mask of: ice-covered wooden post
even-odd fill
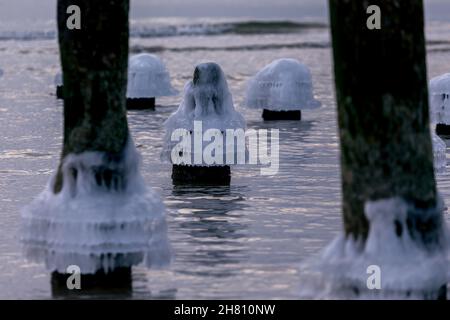
[[[420,298],[442,296],[445,277],[439,268],[444,259],[442,208],[438,203],[431,145],[427,93],[426,51],[422,0],[409,1],[349,1],[349,0],[329,0],[341,154],[345,241],[352,241],[359,253],[345,256],[361,263],[380,264],[384,288],[400,294],[418,294]],[[367,21],[370,16],[366,9],[371,5],[378,5],[381,11],[381,30],[368,28]],[[416,258],[423,253],[425,266],[421,262],[415,265],[413,254]],[[415,274],[420,277],[409,282],[401,277]],[[364,276],[346,273],[349,278],[364,278]],[[432,265],[432,258],[440,261]],[[430,277],[428,284],[422,277]],[[335,246],[333,255],[339,251]],[[420,263],[423,269],[416,269]]]
[[[64,121],[63,148],[59,168],[42,194],[24,209],[24,240],[27,258],[44,262],[52,274],[53,289],[67,291],[66,282],[73,269],[82,274],[81,289],[131,289],[131,267],[144,261],[149,266],[166,264],[170,258],[162,200],[146,187],[139,171],[139,157],[129,132],[126,114],[126,99],[129,23],[129,0],[58,0],[58,24],[60,53],[64,82]],[[67,27],[68,8],[74,5],[78,6],[81,14],[80,29],[71,29]]]
[[[91,150],[118,153],[122,151],[128,138],[128,129],[125,110],[127,77],[129,26],[128,18],[129,8],[129,0],[94,1],[84,0],[58,0],[58,26],[60,53],[64,81],[64,136],[63,157],[70,153],[78,153]],[[81,29],[70,30],[67,26],[67,8],[74,4],[79,6],[81,10]],[[55,186],[55,192],[59,191],[62,185],[59,179]]]

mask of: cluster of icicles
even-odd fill
[[[139,172],[139,158],[131,138],[124,152],[122,161],[112,163],[105,154],[100,152],[86,152],[76,155],[72,154],[65,157],[62,165],[63,189],[55,194],[53,188],[56,176],[51,178],[45,190],[29,205],[23,211],[23,225],[22,240],[25,245],[25,253],[28,258],[34,261],[44,262],[49,270],[65,273],[68,266],[73,265],[79,266],[83,274],[94,273],[99,270],[110,271],[120,267],[129,267],[143,262],[149,267],[160,267],[170,262],[170,251],[167,235],[164,208],[161,198],[152,191],[147,189]],[[105,173],[102,178],[101,172]]]

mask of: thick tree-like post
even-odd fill
[[[131,292],[131,267],[142,262],[148,267],[165,265],[171,260],[162,199],[146,187],[139,168],[139,156],[129,132],[126,114],[126,100],[129,22],[129,0],[58,0],[58,24],[60,52],[64,81],[64,135],[63,148],[59,167],[44,191],[23,211],[25,254],[30,259],[44,262],[52,275],[53,293],[79,293],[79,290],[68,290],[70,280],[75,287],[77,274],[81,279],[81,293],[92,291],[117,290]],[[69,28],[67,21],[75,5],[80,15],[79,28]]]
[[[71,153],[79,153],[87,151],[101,151],[113,154],[118,154],[123,150],[128,138],[128,128],[126,116],[126,91],[127,77],[129,26],[129,0],[92,1],[88,0],[58,0],[58,27],[61,63],[63,72],[64,94],[64,142],[62,158]],[[67,21],[69,17],[67,10],[72,5],[77,5],[81,11],[81,29],[70,30],[67,26]],[[60,191],[63,183],[60,173],[54,187],[55,194]]]
[[[424,10],[422,0],[406,1],[385,0],[381,1],[369,1],[329,0],[339,127],[343,200],[344,235],[325,256],[325,264],[338,261],[335,276],[339,278],[340,286],[357,295],[363,291],[370,295],[380,292],[380,297],[445,298],[446,284],[445,228],[442,216],[442,204],[437,196],[429,122],[426,59],[424,32]],[[384,291],[370,290],[370,283],[366,285],[366,270],[379,270],[379,283]],[[378,5],[381,14],[379,27],[371,27],[367,21],[373,13],[366,10],[373,5]]]
[[[365,239],[369,228],[367,220],[364,215],[364,201],[397,196],[403,197],[421,207],[435,206],[436,200],[436,189],[433,168],[433,157],[429,126],[428,102],[423,7],[422,0],[408,1],[378,1],[381,12],[381,29],[369,30],[366,22],[370,15],[365,11],[376,1],[363,1],[329,0],[333,44],[335,77],[338,108],[339,134],[341,143],[341,160],[343,191],[343,208],[346,234]]]

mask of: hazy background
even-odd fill
[[[327,0],[219,0],[131,0],[131,18],[154,17],[242,17],[267,18],[299,18],[310,17],[327,19]],[[0,0],[0,23],[21,20],[48,20],[53,19],[55,12],[56,0]],[[450,0],[425,0],[427,19],[446,21],[450,20]]]

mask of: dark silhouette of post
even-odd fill
[[[86,151],[100,151],[117,154],[123,150],[128,138],[128,128],[126,116],[126,96],[129,26],[128,18],[129,10],[129,0],[92,1],[88,0],[58,0],[58,27],[61,63],[63,72],[64,94],[64,143],[62,157],[70,153],[80,153]],[[67,8],[71,5],[78,5],[81,10],[81,29],[69,30],[66,25],[68,17]],[[57,179],[54,189],[56,193],[60,191],[63,183],[62,179]]]
[[[381,29],[369,30],[366,22],[369,16],[366,12],[369,2],[363,1],[329,0],[333,44],[335,77],[338,108],[339,134],[341,143],[341,160],[343,192],[343,208],[346,234],[365,239],[369,228],[367,220],[364,215],[363,206],[365,201],[398,196],[402,197],[413,203],[418,207],[430,207],[436,205],[436,189],[433,168],[433,157],[429,126],[428,101],[423,5],[421,0],[405,2],[391,1],[378,1],[381,11]],[[369,4],[377,4],[376,0]]]
[[[369,221],[364,206],[367,201],[399,199],[408,205],[405,221],[394,220],[395,215],[402,209],[391,206],[381,209],[392,214],[392,226],[388,219],[382,228],[378,224],[374,236],[380,236],[380,228],[395,233],[399,241],[412,241],[415,248],[429,256],[445,258],[445,240],[441,205],[438,200],[434,174],[432,145],[429,123],[428,98],[424,28],[424,10],[422,0],[407,1],[363,1],[329,0],[334,59],[335,80],[338,109],[339,132],[341,147],[341,165],[345,234],[348,239],[364,245],[372,229]],[[446,298],[445,280],[437,280],[438,284],[432,288],[424,286],[423,291],[417,290],[418,297]],[[370,16],[367,12],[368,5],[378,5],[381,10],[381,29],[369,28],[367,21]],[[442,279],[439,268],[430,267],[427,276]],[[405,245],[404,249],[418,252]],[[415,265],[404,265],[414,269]],[[410,291],[405,291],[405,296],[409,295]]]
[[[61,164],[53,188],[55,194],[60,193],[65,183],[61,166],[65,157],[70,154],[78,154],[89,151],[101,152],[106,155],[109,163],[121,163],[129,132],[126,115],[126,97],[129,27],[129,0],[58,0],[58,26],[60,55],[63,73],[64,107],[64,142],[61,159]],[[94,274],[84,275],[83,282],[85,288],[97,288],[110,290],[119,287],[126,290],[131,290],[131,268],[119,268],[106,274],[102,270]],[[96,180],[100,187],[113,187],[113,181],[127,180],[123,177],[115,177],[124,173],[119,171],[115,172],[106,167],[93,168]],[[67,8],[72,5],[78,5],[81,10],[81,29],[70,30],[67,26],[68,13]],[[65,289],[67,275],[54,272],[52,276],[53,291],[57,293],[69,292]],[[73,172],[73,179],[77,180],[77,173]]]

